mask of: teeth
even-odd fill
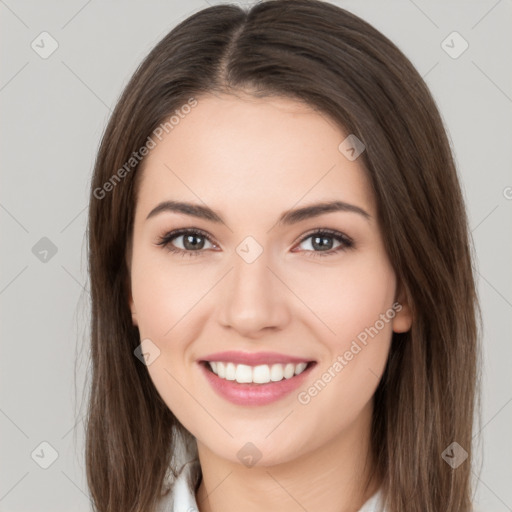
[[[250,383],[265,384],[271,382],[277,382],[285,379],[289,379],[301,373],[305,370],[307,363],[302,363],[296,364],[290,363],[286,364],[260,365],[254,367],[242,364],[235,364],[231,362],[208,362],[212,371],[221,378],[228,380],[235,381],[239,383]]]

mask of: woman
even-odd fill
[[[471,510],[471,442],[477,371],[477,306],[466,215],[456,171],[441,118],[426,85],[406,57],[390,41],[364,21],[337,6],[314,0],[274,0],[255,5],[247,12],[235,6],[212,6],[179,23],[149,54],[126,86],[104,134],[92,179],[89,221],[89,249],[92,304],[92,381],[86,446],[88,483],[97,510],[170,511],[293,510],[418,512]]]

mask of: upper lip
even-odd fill
[[[237,364],[243,364],[253,366],[264,364],[281,364],[292,363],[296,364],[304,362],[308,363],[312,361],[311,359],[272,352],[256,352],[252,353],[236,351],[225,351],[208,355],[200,359],[200,361],[219,362],[231,362]]]

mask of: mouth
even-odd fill
[[[211,360],[198,360],[199,365],[206,380],[218,396],[238,406],[265,406],[283,399],[290,395],[301,386],[305,385],[317,362],[297,359],[293,363],[274,354],[274,358],[279,358],[282,362],[274,362],[266,364],[261,361],[261,354],[257,354],[257,363],[253,360],[251,364],[222,360],[218,356]],[[236,357],[247,362],[247,356]]]
[[[304,357],[270,351],[251,352],[230,350],[206,355],[197,360],[204,376],[211,387],[220,397],[240,406],[264,406],[283,399],[295,390],[306,383],[317,362]]]
[[[254,384],[263,385],[292,379],[309,370],[312,366],[316,365],[316,361],[293,363],[295,362],[251,365],[241,364],[228,361],[199,361],[208,371],[214,374],[219,378],[223,380],[235,382],[239,384]]]

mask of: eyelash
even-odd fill
[[[306,250],[307,257],[322,257],[334,255],[334,254],[354,247],[354,242],[347,236],[340,232],[329,229],[319,229],[305,235],[298,243],[298,246],[308,239],[314,236],[326,236],[333,238],[342,244],[336,248],[325,251],[316,251]],[[198,229],[186,228],[172,231],[159,238],[158,246],[164,247],[170,252],[175,253],[183,257],[187,256],[192,257],[199,256],[204,250],[193,251],[180,249],[172,246],[171,241],[182,235],[196,235],[206,238],[211,244],[215,245],[209,236],[204,232]]]

